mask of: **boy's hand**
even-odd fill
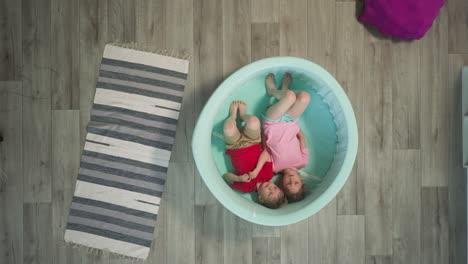
[[[248,173],[250,179],[253,179],[257,177],[258,173],[258,171],[257,173],[254,169],[254,171]]]
[[[238,181],[241,182],[250,182],[251,178],[250,177],[248,174],[243,174],[238,176]]]

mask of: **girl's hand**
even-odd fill
[[[238,176],[238,181],[241,182],[250,182],[251,178],[250,177],[248,174],[243,174]]]
[[[301,150],[305,149],[306,147],[305,137],[301,129],[297,135],[297,137],[300,142],[300,146]]]
[[[304,137],[304,135],[301,129],[298,134],[297,135],[297,136],[299,139]]]

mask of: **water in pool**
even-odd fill
[[[313,86],[293,76],[293,80],[290,89],[307,91],[311,97],[311,101],[308,107],[299,120],[300,127],[306,136],[306,141],[309,152],[309,162],[307,166],[301,170],[317,176],[321,178],[325,177],[334,157],[336,149],[336,127],[328,106],[316,92]],[[274,98],[268,97],[264,83],[264,76],[259,76],[258,78],[252,79],[247,82],[239,89],[227,99],[217,114],[213,131],[211,151],[215,162],[221,176],[225,173],[233,170],[229,156],[225,155],[225,148],[224,141],[221,137],[223,133],[223,124],[225,120],[229,115],[229,106],[232,101],[241,100],[247,104],[247,113],[256,115],[261,120],[261,115],[265,110],[267,106],[274,102]],[[313,192],[314,186],[317,186],[318,182],[304,176],[307,191]],[[237,193],[250,200],[256,200],[256,195],[239,192]],[[276,76],[278,86],[281,82],[282,74]]]

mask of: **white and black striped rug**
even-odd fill
[[[169,161],[175,137],[176,128],[188,73],[188,61],[182,59],[110,45],[106,45],[100,68],[95,97],[87,132],[86,141],[82,155],[75,191],[72,201],[65,233],[65,242],[83,245],[93,248],[106,250],[133,258],[144,259],[148,256],[167,173]]]

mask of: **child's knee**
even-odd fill
[[[236,133],[237,129],[236,122],[232,120],[228,120],[224,123],[224,127],[223,130],[225,135],[234,135]]]
[[[297,100],[303,103],[308,104],[310,101],[310,95],[306,92],[300,92],[297,96]]]
[[[247,120],[246,125],[249,129],[254,130],[260,129],[260,123],[259,119],[255,116],[249,116],[249,118]]]
[[[292,103],[294,103],[296,100],[296,94],[292,91],[291,90],[287,90],[285,95],[284,100],[286,100]]]

